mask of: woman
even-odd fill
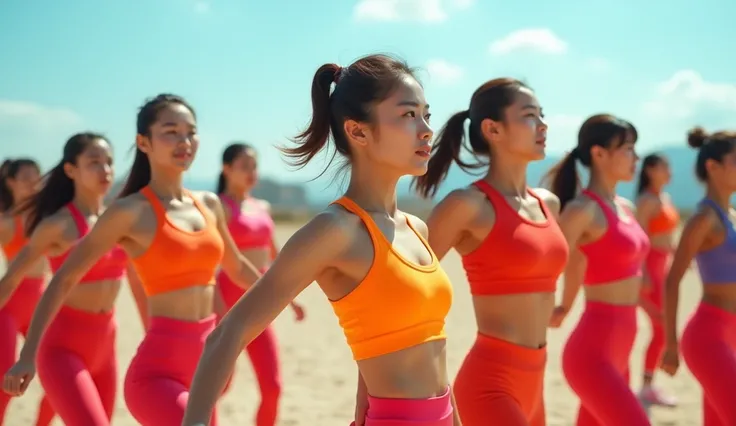
[[[449,280],[426,242],[426,226],[420,220],[396,209],[396,186],[399,178],[407,174],[416,176],[426,172],[432,133],[428,123],[429,114],[422,87],[406,64],[382,55],[370,55],[345,68],[326,63],[317,70],[311,86],[313,113],[309,127],[295,139],[298,146],[284,150],[299,165],[304,165],[326,147],[329,139],[334,141],[334,148],[347,159],[351,171],[350,183],[345,195],[299,230],[286,244],[267,272],[233,307],[210,337],[197,369],[184,425],[204,425],[220,392],[242,347],[252,341],[311,282],[316,281],[331,303],[343,329],[359,371],[356,424],[371,426],[382,424],[444,426],[453,424],[453,411],[446,366],[444,321],[451,304],[452,290]]]
[[[131,414],[143,426],[181,426],[190,381],[206,337],[214,327],[213,300],[216,268],[221,264],[232,278],[244,286],[255,281],[259,273],[239,254],[228,232],[221,204],[213,193],[193,194],[182,187],[183,175],[193,160],[199,144],[194,111],[182,98],[172,95],[160,95],[144,104],[138,115],[135,159],[121,196],[104,212],[88,235],[73,249],[65,263],[54,276],[36,310],[29,335],[18,363],[6,376],[5,389],[16,395],[23,392],[32,376],[36,342],[78,280],[106,253],[119,244],[131,259],[145,292],[149,317],[145,336],[129,366],[124,385],[125,400]],[[70,424],[97,424],[72,421]]]
[[[41,317],[44,328],[39,330],[39,316],[43,316],[48,299],[59,290],[51,281],[37,305],[19,359],[6,375],[5,391],[13,395],[21,394],[21,389],[10,387],[8,380],[20,371],[32,372],[36,360],[40,380],[52,406],[66,424],[109,425],[113,413],[117,386],[116,334],[117,325],[114,316],[114,307],[126,269],[127,257],[118,247],[108,247],[102,258],[95,262],[89,272],[72,276],[70,281],[75,287],[55,311],[53,316]],[[15,289],[27,270],[48,254],[52,272],[57,275],[71,250],[83,241],[104,210],[103,199],[113,181],[113,161],[111,145],[103,136],[93,133],[81,133],[71,137],[65,144],[62,160],[46,175],[41,190],[20,207],[19,211],[28,214],[27,232],[31,238],[11,264],[6,275],[0,282],[0,288]],[[25,381],[22,390],[29,384]]]
[[[230,145],[224,150],[222,158],[223,168],[218,179],[217,192],[223,205],[228,228],[241,254],[251,262],[259,271],[264,272],[278,253],[274,239],[274,223],[271,217],[268,202],[250,197],[250,191],[257,185],[257,159],[255,149],[248,144],[236,143]],[[274,426],[276,422],[281,391],[281,381],[278,352],[278,347],[274,330],[270,325],[245,348],[252,364],[261,391],[261,403],[257,411],[255,425],[260,426]],[[220,294],[227,309],[231,308],[246,291],[234,282],[223,269],[217,275],[217,283]],[[304,318],[303,308],[293,301],[291,305],[299,322]]]
[[[662,311],[664,284],[671,262],[672,254],[675,247],[675,235],[680,219],[678,211],[672,203],[670,196],[662,189],[670,182],[671,176],[670,166],[666,158],[659,154],[650,154],[643,158],[637,190],[636,217],[642,227],[648,234],[651,246],[645,265],[645,285],[642,290],[642,298],[651,308],[645,310],[651,320],[652,336],[645,355],[643,383],[639,398],[646,405],[656,405],[674,408],[677,404],[676,399],[664,393],[653,384],[654,373],[659,366],[664,348],[664,330],[662,324]]]
[[[733,265],[736,260],[736,229],[731,198],[736,189],[736,132],[719,132],[709,135],[701,128],[695,128],[688,136],[688,143],[698,151],[695,170],[698,179],[706,185],[706,197],[699,203],[698,210],[687,222],[682,233],[665,286],[665,322],[666,348],[662,364],[664,371],[671,375],[675,374],[679,366],[678,355],[680,349],[688,368],[702,386],[704,395],[703,402],[704,426],[722,426],[736,424],[736,407],[733,396],[736,385],[736,270]],[[693,257],[697,263],[703,287],[701,302],[684,329],[678,351],[677,320],[680,283]]]
[[[417,190],[425,197],[433,195],[454,161],[465,168],[470,165],[459,160],[464,138],[464,124],[468,119],[470,149],[476,157],[489,157],[489,166],[485,176],[469,187],[453,191],[435,207],[428,221],[430,244],[440,259],[453,247],[460,253],[470,286],[478,330],[477,338],[458,373],[454,386],[459,414],[464,426],[488,425],[489,420],[504,426],[542,426],[546,423],[543,396],[547,329],[554,306],[555,284],[567,261],[569,247],[556,221],[559,210],[558,198],[545,189],[532,190],[527,186],[526,175],[528,163],[544,158],[547,127],[538,101],[533,91],[517,79],[500,78],[484,83],[471,97],[469,109],[454,115],[444,127],[434,147],[427,174],[417,178]]]
[[[6,161],[0,167],[0,243],[7,264],[13,260],[27,242],[24,232],[25,217],[14,211],[16,207],[34,194],[40,177],[40,168],[34,160],[27,158],[20,158]],[[12,296],[2,291],[11,289],[0,287],[0,372],[4,373],[12,366],[16,359],[17,335],[26,335],[33,311],[44,290],[47,272],[46,259],[39,259],[29,270]],[[54,413],[45,394],[40,403],[36,426],[46,426],[53,420]],[[2,425],[11,396],[0,392],[0,425]]]
[[[596,425],[605,426],[643,426],[651,424],[643,408],[629,387],[628,365],[637,330],[636,315],[642,280],[642,265],[650,248],[648,238],[634,217],[633,206],[616,195],[616,187],[619,182],[633,180],[638,158],[634,150],[636,134],[632,124],[607,114],[588,117],[579,131],[577,146],[550,173],[553,192],[560,198],[561,210],[560,225],[573,252],[565,273],[562,303],[553,314],[551,325],[558,328],[571,307],[582,280],[584,285],[586,305],[582,317],[566,343],[562,357],[562,366],[567,382],[582,402],[576,422],[578,426]],[[577,161],[590,170],[588,187],[578,194]]]

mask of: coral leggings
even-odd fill
[[[53,408],[66,425],[108,426],[113,413],[117,386],[117,365],[115,345],[117,325],[112,311],[105,313],[91,313],[63,306],[41,339],[37,357],[37,372],[41,383]]]
[[[43,293],[45,284],[43,278],[26,278],[21,283],[6,304],[0,311],[0,375],[4,375],[7,370],[16,362],[17,339],[18,335],[26,335],[33,313],[38,301]],[[45,394],[40,403],[37,419],[36,426],[46,426],[50,424],[55,414]],[[2,425],[11,397],[4,392],[0,392],[0,425]]]
[[[736,400],[734,396],[736,389],[736,314],[728,312],[712,305],[701,303],[689,321],[683,332],[681,340],[681,353],[687,366],[703,388],[703,407],[704,419],[703,426],[727,426],[736,425]]]
[[[584,312],[577,326],[569,337],[562,354],[562,366],[565,377],[569,385],[581,401],[576,426],[647,426],[651,424],[643,408],[629,386],[629,358],[637,332],[636,305],[626,306],[587,301]]]
[[[272,326],[269,326],[245,348],[250,359],[260,388],[261,402],[256,414],[255,426],[274,426],[277,420],[281,388],[280,364],[277,340]],[[219,290],[228,309],[232,307],[244,293],[243,289],[233,282],[222,270],[217,277]]]
[[[458,413],[464,426],[483,426],[490,423],[507,426],[542,426],[546,424],[543,393],[546,358],[546,348],[533,349],[520,346],[494,337],[478,334],[477,339],[467,355],[458,373],[453,387]]]
[[[664,295],[664,283],[671,264],[671,254],[667,251],[651,249],[646,260],[646,267],[649,277],[651,285],[651,291],[643,296],[661,311],[663,307]],[[644,366],[644,373],[652,376],[659,366],[663,352],[665,343],[663,325],[659,319],[655,319],[650,316],[652,331],[651,339],[646,352]]]
[[[128,368],[124,385],[124,395],[127,407],[137,422],[143,426],[181,426],[188,399],[190,386],[207,337],[215,326],[215,314],[204,319],[192,322],[163,317],[151,317],[149,328]],[[216,426],[216,416],[214,414],[209,426]]]

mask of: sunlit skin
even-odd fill
[[[653,166],[648,167],[645,171],[648,175],[650,180],[650,184],[646,191],[638,197],[636,205],[637,219],[646,231],[649,221],[660,212],[663,203],[671,203],[670,196],[664,190],[665,186],[671,182],[671,171],[669,163],[663,159],[660,162]],[[650,236],[650,241],[652,248],[667,251],[673,251],[675,247],[675,238],[676,230],[673,231]]]
[[[559,223],[570,247],[570,257],[564,276],[564,288],[561,304],[554,309],[551,322],[551,327],[559,327],[570,310],[582,283],[587,261],[578,247],[599,240],[607,231],[607,223],[604,212],[595,201],[582,194],[569,202],[561,213]],[[633,204],[620,197],[616,197],[616,187],[619,182],[628,182],[633,180],[636,169],[636,164],[639,158],[635,151],[633,138],[622,143],[613,140],[610,149],[595,145],[591,149],[592,168],[590,181],[587,189],[603,198],[613,207],[622,221],[627,222],[633,221],[631,214],[634,210]],[[617,305],[636,305],[640,303],[640,293],[642,278],[637,275],[616,281],[594,286],[584,286],[586,300]]]
[[[696,254],[710,250],[722,244],[725,240],[727,231],[726,226],[712,208],[703,206],[685,223],[669,273],[665,282],[665,323],[666,347],[662,362],[662,369],[670,375],[675,375],[679,367],[679,340],[677,332],[680,282]],[[723,156],[723,162],[706,160],[706,168],[708,175],[706,197],[712,200],[726,212],[728,212],[730,221],[736,223],[736,212],[731,206],[730,200],[736,189],[736,151]],[[712,283],[704,282],[701,302],[714,306],[731,313],[736,313],[736,283]]]
[[[491,149],[490,166],[484,178],[489,184],[502,193],[511,207],[523,217],[534,222],[542,223],[548,220],[556,220],[559,212],[559,199],[549,191],[539,188],[534,190],[542,199],[555,217],[546,218],[541,206],[535,198],[528,194],[526,176],[528,164],[544,158],[547,128],[538,100],[530,89],[520,88],[513,103],[505,111],[505,122],[497,122],[486,118],[481,124],[481,130]],[[545,345],[547,329],[554,306],[554,293],[526,293],[518,294],[473,296],[473,300],[478,330],[482,334],[496,337],[525,347],[538,348]],[[450,249],[454,248],[463,256],[475,251],[486,239],[493,228],[496,220],[496,211],[485,194],[474,186],[453,191],[435,207],[427,222],[429,228],[430,244],[439,257],[443,257]]]
[[[329,300],[338,300],[353,291],[369,270],[373,261],[373,242],[358,217],[334,205],[317,215],[286,243],[271,267],[235,305],[209,338],[194,379],[186,414],[183,424],[189,426],[206,424],[216,400],[242,347],[253,339],[303,290],[315,280]],[[426,172],[432,135],[427,104],[422,87],[412,78],[407,75],[392,94],[374,107],[372,124],[346,120],[343,127],[352,152],[350,182],[346,195],[367,211],[398,252],[409,261],[422,265],[431,264],[432,257],[404,220],[408,218],[418,231],[427,236],[426,225],[417,218],[397,210],[396,185],[400,177],[407,175],[420,175]],[[356,420],[360,421],[365,412],[368,394],[381,398],[403,398],[422,399],[443,394],[448,386],[445,341],[432,341],[378,357],[358,361],[359,379]]]
[[[75,290],[75,285],[102,255],[119,244],[131,259],[142,255],[152,243],[157,227],[156,217],[153,208],[144,195],[137,192],[112,203],[99,218],[90,232],[71,252],[67,260],[52,279],[35,312],[28,336],[17,363],[5,376],[5,391],[14,395],[23,394],[35,372],[33,364],[40,337],[61,306]],[[150,189],[161,199],[169,221],[182,230],[192,232],[204,228],[205,220],[182,185],[183,174],[191,164],[200,145],[194,116],[186,106],[174,103],[161,110],[148,135],[138,135],[136,140],[137,148],[148,156],[151,167]],[[142,310],[152,316],[169,318],[186,321],[197,321],[212,315],[214,286],[206,283],[188,288],[146,297],[139,282],[130,281],[132,291],[141,298]],[[237,284],[245,288],[259,277],[258,272],[237,250],[229,234],[222,207],[216,195],[206,192],[193,194],[217,217],[217,228],[225,243],[225,252],[221,265]],[[98,174],[99,179],[89,185],[105,186],[104,175]]]

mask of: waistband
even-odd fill
[[[106,327],[115,320],[115,310],[98,313],[89,312],[63,305],[60,309],[55,319],[55,320],[75,323],[75,326],[87,329],[101,327]]]
[[[188,321],[159,316],[150,317],[147,334],[164,334],[169,335],[200,336],[209,334],[214,328],[216,324],[216,314],[213,313],[203,319],[196,321]]]
[[[377,397],[368,396],[369,409],[367,415],[370,419],[381,420],[400,420],[416,422],[422,422],[415,424],[430,425],[434,425],[434,422],[440,421],[452,416],[452,410],[450,386],[442,395],[424,399],[375,398]]]
[[[725,310],[719,307],[709,304],[702,302],[700,302],[694,314],[704,314],[708,316],[714,317],[726,324],[732,325],[736,328],[736,313],[732,313]]]
[[[471,352],[496,363],[502,364],[525,370],[533,370],[544,369],[547,361],[547,347],[535,348],[526,347],[498,338],[478,333],[475,341],[471,349]]]
[[[619,305],[596,301],[590,301],[586,300],[584,314],[589,313],[600,314],[608,316],[626,317],[631,316],[635,318],[636,316],[638,305]]]

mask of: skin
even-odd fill
[[[33,362],[37,349],[39,338],[79,280],[101,256],[119,244],[132,259],[148,251],[158,227],[153,207],[141,193],[135,193],[116,201],[100,216],[95,227],[73,250],[64,264],[51,281],[35,312],[26,342],[21,352],[20,361],[5,375],[4,390],[13,395],[23,394],[35,373]],[[147,155],[151,164],[151,180],[149,186],[162,201],[168,220],[183,231],[196,231],[205,227],[205,220],[182,184],[183,175],[193,160],[199,144],[195,118],[189,109],[179,104],[171,104],[159,112],[156,122],[150,127],[150,135],[137,135],[137,147]],[[212,315],[214,286],[204,283],[187,288],[146,297],[148,315],[187,321],[197,321]],[[260,277],[253,266],[238,252],[228,231],[222,207],[216,194],[206,193],[193,194],[217,219],[217,228],[225,243],[225,253],[221,264],[236,283],[245,287]]]
[[[13,196],[13,205],[18,206],[26,199],[33,195],[37,190],[37,184],[41,177],[38,168],[31,166],[22,166],[15,177],[7,178],[6,182]],[[5,212],[0,215],[0,247],[8,244],[14,238],[16,231],[16,217],[10,212]],[[40,259],[27,270],[25,276],[29,278],[42,278],[48,275],[48,266],[45,258]],[[11,263],[14,258],[6,258],[6,263]],[[4,304],[0,295],[0,307]],[[22,219],[25,227],[25,216]]]
[[[544,159],[547,127],[537,99],[531,89],[521,88],[514,102],[505,110],[505,122],[495,122],[487,118],[481,124],[481,132],[491,148],[491,164],[484,180],[503,194],[509,205],[523,217],[529,220],[542,223],[548,220],[556,220],[559,212],[559,199],[549,191],[540,188],[535,190],[555,217],[547,219],[537,199],[527,193],[526,171],[529,162]],[[530,348],[539,348],[546,344],[547,329],[554,306],[554,293],[527,293],[519,294],[474,296],[473,301],[479,332]],[[435,207],[427,222],[429,228],[430,244],[439,257],[443,257],[453,247],[462,257],[476,250],[487,238],[495,224],[496,212],[486,195],[474,186],[453,191]]]
[[[725,241],[727,231],[726,226],[711,207],[703,206],[688,221],[683,229],[665,285],[665,330],[667,343],[662,362],[662,369],[671,376],[675,375],[679,367],[679,346],[677,330],[677,313],[679,305],[679,296],[680,282],[696,254],[716,248]],[[731,222],[736,223],[736,211],[731,207],[730,198],[736,190],[736,152],[731,152],[724,157],[722,163],[710,159],[705,163],[708,174],[706,197],[712,200],[728,213]],[[721,309],[731,313],[736,313],[736,283],[714,283],[704,282],[701,302]]]
[[[298,294],[315,280],[329,300],[338,300],[355,290],[371,267],[373,260],[373,244],[359,217],[333,204],[315,217],[287,242],[269,270],[230,311],[209,338],[195,375],[183,426],[205,425],[242,347],[256,337]],[[413,78],[406,76],[390,97],[374,106],[374,123],[362,123],[347,119],[343,127],[351,148],[351,179],[346,195],[367,211],[396,250],[409,261],[422,265],[429,265],[433,258],[407,224],[407,219],[426,237],[427,229],[422,220],[397,210],[396,185],[400,177],[407,175],[420,175],[426,172],[432,131],[428,123],[429,115],[423,89]],[[359,377],[356,418],[360,425],[367,406],[366,395],[388,398],[426,398],[440,395],[446,391],[449,382],[446,369],[445,341],[433,341],[374,358],[358,361]]]
[[[570,257],[564,276],[562,303],[554,309],[550,325],[555,328],[560,327],[563,321],[573,304],[583,280],[586,264],[585,256],[579,250],[579,246],[592,243],[598,240],[606,233],[608,225],[603,210],[596,202],[585,195],[580,194],[566,205],[560,216],[559,224],[571,249]],[[638,157],[634,150],[634,141],[628,140],[622,144],[618,141],[612,141],[611,148],[596,146],[591,148],[592,165],[591,178],[587,189],[597,194],[609,203],[622,221],[630,222],[636,220],[630,216],[635,207],[628,201],[616,196],[616,186],[619,182],[633,180]],[[636,305],[640,303],[641,277],[633,276],[612,282],[584,287],[585,296],[587,300],[617,305]]]
[[[270,204],[266,201],[250,197],[251,192],[258,182],[258,165],[256,153],[251,149],[247,149],[236,156],[232,163],[223,165],[223,173],[227,182],[224,194],[240,206],[245,215],[252,209],[266,209],[270,214]],[[269,249],[258,248],[244,249],[239,252],[259,270],[263,270],[269,267],[280,251],[272,238]],[[290,305],[295,314],[297,321],[302,321],[304,317],[304,308],[293,300]],[[218,311],[224,315],[226,308],[221,296],[218,291],[215,302]],[[229,223],[232,215],[230,209],[225,209],[225,218]]]

